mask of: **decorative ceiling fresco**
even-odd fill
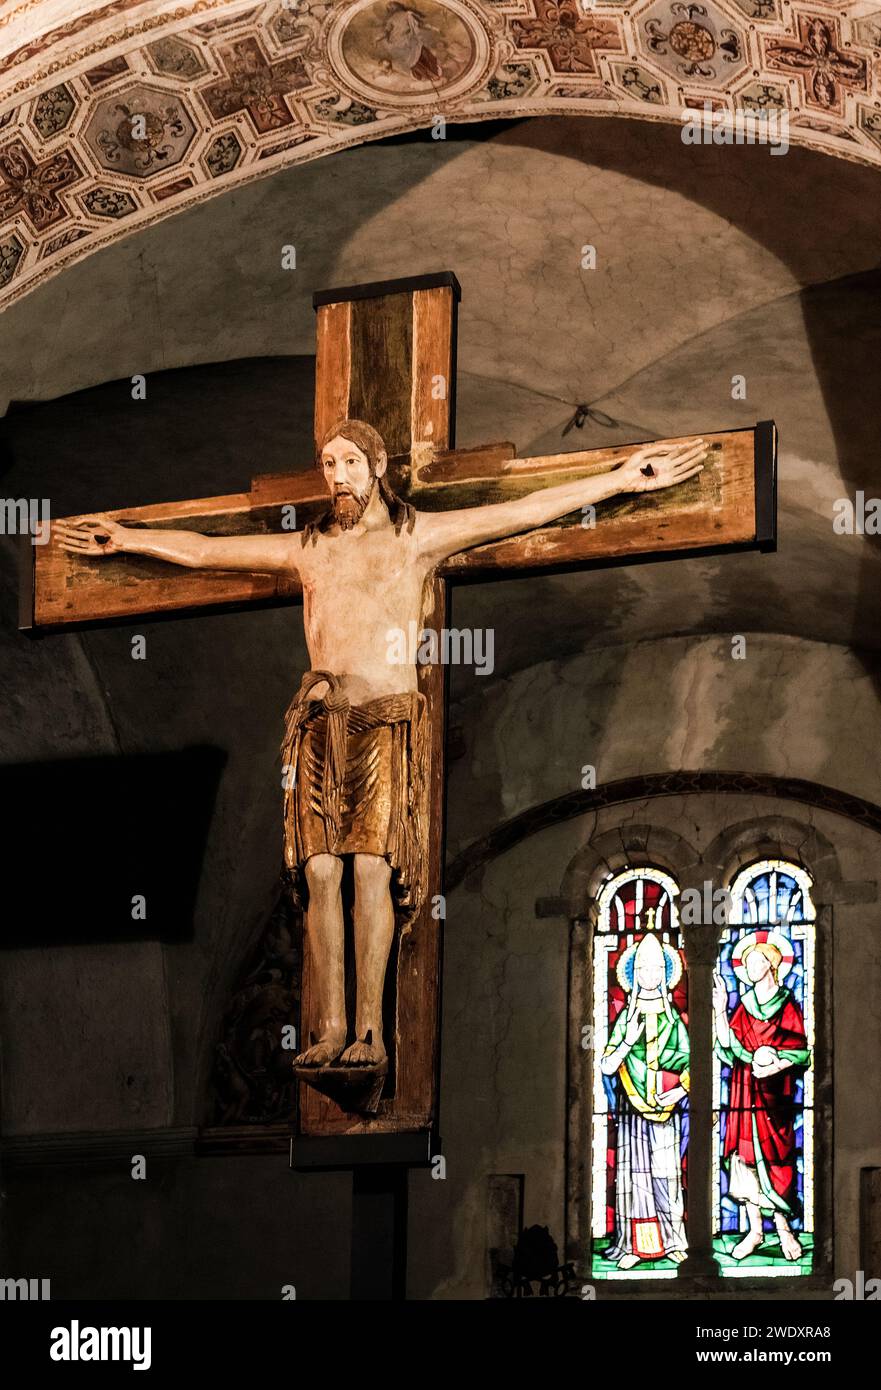
[[[259,5],[202,0],[173,5],[144,0],[91,4],[76,0],[0,0],[0,305],[8,304],[69,264],[143,226],[271,171],[396,132],[423,127],[427,138],[440,138],[441,122],[549,114],[617,115],[680,123],[685,109],[786,111],[791,142],[873,165],[881,165],[881,2],[810,5],[788,0],[596,0],[418,0],[411,6],[391,0],[275,0]]]

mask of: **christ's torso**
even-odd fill
[[[431,568],[417,554],[417,528],[397,534],[390,524],[369,531],[360,524],[347,533],[321,533],[296,553],[303,589],[305,634],[312,670],[326,670],[340,678],[344,692],[354,705],[387,695],[417,690],[416,662],[400,663],[401,642],[398,633],[410,634],[412,624],[421,629],[425,583]],[[408,657],[413,644],[407,644]]]

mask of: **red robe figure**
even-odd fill
[[[746,1207],[748,1231],[730,1253],[737,1260],[745,1259],[764,1243],[763,1217],[772,1216],[784,1257],[792,1262],[802,1255],[801,1245],[789,1222],[797,1210],[796,1097],[797,1072],[810,1064],[803,1014],[791,991],[781,984],[794,960],[791,943],[778,931],[763,928],[739,940],[731,962],[739,978],[749,985],[729,1020],[727,988],[717,972],[713,992],[716,1052],[731,1067],[730,1092],[723,1156],[729,1167],[729,1196]]]

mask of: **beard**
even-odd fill
[[[343,531],[347,531],[353,528],[359,521],[371,499],[376,483],[376,478],[374,474],[368,487],[363,493],[355,495],[347,491],[334,490],[332,501],[334,518]]]

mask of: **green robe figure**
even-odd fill
[[[606,1256],[626,1271],[642,1261],[668,1258],[679,1264],[687,1254],[681,1156],[682,1121],[680,1109],[689,1089],[689,1042],[687,1029],[669,994],[681,975],[682,964],[678,953],[651,934],[623,953],[618,965],[618,980],[631,997],[615,1022],[600,1066],[605,1076],[617,1075],[615,1209],[615,1239]]]

